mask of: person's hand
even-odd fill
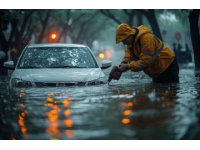
[[[129,70],[130,69],[128,65],[129,64],[120,64],[119,70],[122,72],[125,72]]]
[[[124,64],[127,64],[127,62],[120,62],[122,63],[118,66],[120,67]]]

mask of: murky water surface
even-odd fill
[[[110,85],[81,87],[35,88],[19,89],[15,91],[8,90],[8,82],[6,78],[1,78],[0,85],[0,139],[200,139],[200,81],[195,78],[193,69],[180,69],[180,84],[153,84],[150,79],[142,74],[127,73],[123,75],[119,81],[111,81]]]

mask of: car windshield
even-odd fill
[[[98,67],[96,62],[90,51],[85,47],[36,47],[34,48],[27,48],[23,54],[23,55],[19,63],[18,68],[96,68]]]

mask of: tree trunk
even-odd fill
[[[153,34],[157,36],[160,40],[163,40],[162,37],[158,23],[155,15],[155,10],[149,10],[148,15],[147,13],[147,18],[152,28]]]
[[[128,18],[129,18],[128,21],[129,19],[128,24],[132,26],[133,22],[133,19],[134,15],[129,15]]]
[[[159,27],[155,14],[155,10],[153,9],[148,10],[146,11],[147,10],[138,9],[137,11],[139,12],[146,17],[150,24],[152,29],[153,34],[157,36],[161,41],[162,39],[162,37]]]
[[[7,54],[9,47],[8,43],[5,38],[2,32],[0,34],[1,48],[1,50],[5,52],[6,54],[4,58],[0,59],[0,69],[1,67],[0,72],[0,76],[6,76],[7,74],[7,69],[2,65],[4,65],[4,61],[5,63],[8,59],[8,55]]]
[[[41,32],[40,33],[40,34],[36,42],[37,43],[42,43],[42,41],[44,38],[46,26],[45,28],[43,27]]]
[[[137,22],[137,26],[143,25],[143,17],[141,13],[137,12],[136,14]]]
[[[193,49],[194,54],[195,70],[195,74],[196,76],[200,76],[200,58],[199,60],[200,56],[200,42],[199,42],[200,40],[199,29],[198,25],[199,17],[200,10],[195,9],[191,11],[189,15],[189,19],[190,27],[191,37]]]
[[[4,62],[6,62],[8,60],[8,56],[7,55],[2,59],[0,59],[0,69],[1,67],[0,72],[0,76],[7,76],[8,73],[6,68],[3,66]]]
[[[86,45],[91,49],[92,49],[92,44],[94,40],[93,39],[89,39],[86,41]]]

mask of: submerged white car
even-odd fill
[[[112,61],[106,60],[102,61],[101,67],[97,62],[93,54],[89,48],[85,45],[71,44],[37,44],[33,45],[28,45],[23,51],[15,67],[13,61],[4,62],[4,66],[9,69],[14,69],[9,84],[10,88],[17,87],[21,88],[26,87],[48,87],[69,86],[77,86],[105,84],[108,83],[107,78],[102,70],[108,68],[112,65]]]

